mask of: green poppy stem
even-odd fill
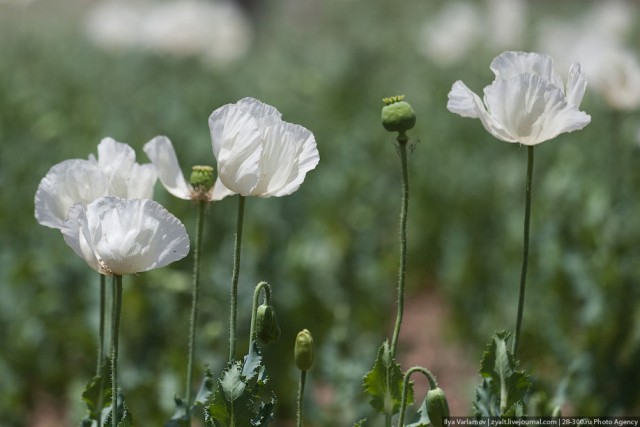
[[[521,273],[519,295],[517,315],[516,329],[513,347],[513,352],[514,356],[517,354],[520,338],[525,297],[525,292],[527,273],[529,250],[530,222],[531,210],[531,194],[534,159],[534,146],[527,146],[528,154],[527,170],[525,192],[525,204],[523,250],[522,266]]]
[[[105,318],[105,308],[106,286],[106,276],[101,274],[100,275],[99,306],[99,323],[98,338],[97,361],[96,375],[101,375],[102,371],[102,366],[104,362],[104,340]]]
[[[106,280],[106,276],[101,274],[100,275],[99,306],[99,321],[98,338],[97,361],[96,375],[100,377],[101,379],[100,389],[98,399],[98,408],[97,427],[101,427],[102,423],[101,415],[101,411],[103,403],[103,384],[104,378],[102,370],[104,359],[104,341],[105,319]]]
[[[112,402],[111,407],[112,423],[112,427],[117,427],[118,423],[117,409],[118,397],[118,353],[119,347],[118,343],[119,335],[120,318],[122,301],[122,276],[118,275],[112,275],[113,291],[113,302],[111,326],[112,366]]]
[[[231,296],[230,319],[229,326],[230,330],[229,343],[229,362],[235,361],[236,337],[237,301],[239,271],[240,267],[241,249],[245,200],[245,196],[239,195],[237,219],[237,228],[235,238],[233,265],[231,291]]]
[[[253,301],[251,322],[250,331],[250,343],[256,339],[255,334],[256,322],[258,305],[259,301],[259,297],[261,290],[264,290],[265,296],[264,296],[266,305],[270,303],[271,295],[271,290],[270,286],[267,282],[261,281],[256,287],[254,291]]]
[[[296,427],[302,427],[303,424],[302,419],[303,410],[304,390],[306,381],[306,377],[307,371],[301,371],[300,378],[298,394],[297,403],[297,420]]]
[[[431,390],[438,388],[437,382],[435,378],[431,372],[427,369],[422,367],[412,367],[405,373],[403,383],[400,412],[399,418],[398,427],[404,427],[405,411],[406,411],[408,390],[409,388],[409,382],[410,378],[413,373],[418,372],[422,373],[427,379]]]
[[[205,207],[207,202],[204,200],[197,200],[197,207],[196,230],[194,256],[192,293],[192,302],[190,322],[190,329],[188,351],[189,351],[188,360],[187,375],[186,394],[187,414],[189,417],[191,412],[192,396],[192,383],[196,345],[195,341],[198,315],[199,285],[200,273],[200,259],[204,221],[203,220]]]
[[[391,344],[391,355],[395,358],[398,342],[399,335],[403,317],[406,268],[407,260],[407,239],[406,235],[409,194],[408,167],[407,166],[407,147],[408,139],[405,133],[400,133],[397,138],[399,155],[400,155],[402,175],[402,194],[399,237],[400,243],[400,262],[398,276],[398,285],[397,316]]]

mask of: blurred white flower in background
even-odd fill
[[[490,50],[495,51],[500,51],[505,49],[521,47],[527,26],[527,13],[528,9],[525,0],[487,0],[487,14],[485,24],[485,33],[487,36]]]
[[[471,50],[481,47],[494,54],[505,49],[521,48],[521,44],[527,27],[527,6],[525,0],[486,0],[483,7],[483,3],[464,1],[458,1],[446,2],[438,12],[426,20],[421,29],[418,43],[420,52],[440,66],[449,66],[467,58]]]
[[[583,67],[591,88],[613,109],[632,110],[640,107],[640,61],[636,52],[627,46],[627,42],[633,30],[638,8],[629,2],[614,0],[607,0],[599,3],[576,20],[547,19],[538,26],[537,48],[554,56],[563,68],[574,62],[579,62]]]
[[[229,1],[173,0],[162,2],[137,2],[109,1],[98,4],[88,15],[86,25],[88,36],[97,44],[103,47],[113,49],[143,49],[176,56],[200,56],[208,63],[215,66],[224,66],[245,55],[250,47],[252,36],[252,29],[248,19],[237,5]]]
[[[424,23],[421,31],[419,48],[428,58],[442,66],[448,66],[464,58],[475,44],[482,31],[482,19],[479,8],[473,3],[455,1],[449,2],[431,19]]]

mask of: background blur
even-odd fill
[[[478,93],[494,79],[488,64],[502,50],[533,50],[552,54],[561,74],[577,59],[584,65],[590,84],[581,109],[593,116],[586,130],[561,136],[537,148],[533,190],[532,243],[521,355],[523,367],[537,376],[536,389],[563,401],[565,413],[584,415],[640,414],[640,267],[640,208],[638,201],[640,142],[640,13],[637,2],[535,0],[439,1],[338,0],[146,1],[0,0],[0,311],[0,426],[76,426],[85,413],[79,394],[95,368],[98,278],[65,244],[58,231],[39,226],[33,216],[33,198],[39,181],[55,163],[71,158],[86,158],[105,135],[130,144],[144,163],[143,144],[159,133],[171,137],[186,174],[193,164],[214,164],[206,118],[215,108],[250,95],[277,107],[287,121],[301,124],[315,133],[322,160],[297,193],[283,198],[247,200],[240,292],[240,336],[248,336],[250,296],[259,279],[271,282],[284,336],[265,351],[273,388],[279,395],[277,426],[292,418],[298,376],[291,359],[294,336],[303,327],[313,332],[320,354],[309,378],[308,425],[347,425],[371,414],[360,384],[385,336],[389,336],[395,314],[400,167],[390,136],[380,124],[381,97],[405,93],[418,115],[410,171],[408,312],[400,350],[404,369],[415,362],[429,367],[439,378],[456,415],[470,414],[480,355],[493,330],[514,328],[521,251],[526,149],[491,138],[477,120],[464,119],[446,111],[447,92],[458,78]],[[121,357],[121,384],[138,425],[160,425],[173,411],[173,393],[183,394],[191,272],[191,256],[169,268],[125,278]],[[227,354],[227,318],[236,200],[232,197],[209,207],[206,223],[198,377],[205,363],[218,373]],[[158,183],[156,198],[193,230],[196,210],[187,202],[171,198]]]

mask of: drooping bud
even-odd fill
[[[401,95],[382,99],[385,105],[382,109],[381,117],[384,128],[390,132],[398,132],[402,134],[414,127],[416,120],[416,115],[411,105],[407,102],[403,100],[405,95]]]
[[[430,389],[427,393],[425,398],[426,402],[427,413],[431,422],[434,427],[443,427],[444,423],[444,418],[450,416],[448,404],[444,391],[441,388],[437,387],[434,389]]]
[[[257,308],[256,319],[256,335],[261,342],[265,344],[273,343],[279,339],[281,332],[277,319],[275,310],[272,305],[262,304]]]
[[[302,371],[306,371],[310,369],[314,360],[314,344],[312,334],[306,329],[304,329],[298,333],[296,338],[294,350],[294,355],[296,366]]]
[[[214,169],[210,166],[206,166],[198,165],[192,167],[192,172],[190,178],[190,183],[196,192],[206,193],[213,187],[214,183],[214,174],[213,176]]]

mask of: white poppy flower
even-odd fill
[[[77,159],[67,160],[53,166],[39,184],[35,197],[35,216],[39,224],[53,228],[61,228],[70,208],[77,203],[86,204],[100,197],[109,196],[128,198],[151,198],[157,177],[152,164],[140,165],[135,162],[135,152],[126,144],[117,142],[110,138],[104,138],[98,146],[98,159],[90,155],[89,160]]]
[[[586,81],[579,64],[572,65],[566,88],[554,69],[552,60],[549,56],[536,53],[514,52],[504,52],[493,60],[490,67],[496,77],[492,84],[484,88],[484,102],[461,81],[455,82],[449,94],[447,108],[451,111],[464,117],[479,118],[487,131],[500,140],[528,145],[535,145],[553,138],[562,133],[582,129],[591,121],[590,115],[578,110],[586,88]]]
[[[243,196],[276,197],[290,194],[297,190],[304,180],[306,173],[315,168],[319,161],[319,156],[314,135],[304,127],[282,121],[278,110],[253,98],[245,98],[234,104],[229,104],[215,110],[209,118],[209,124],[214,154],[217,160],[218,178],[214,186],[213,199],[219,200],[229,195],[237,193]]]
[[[133,200],[111,197],[102,197],[88,204],[78,203],[71,208],[62,229],[65,241],[90,267],[104,275],[119,275],[132,274],[158,268],[183,258],[189,253],[189,239],[183,224],[158,203],[151,200]]]
[[[193,187],[185,178],[180,167],[174,148],[169,138],[165,136],[157,136],[144,145],[143,149],[151,161],[162,184],[169,193],[181,199],[188,200],[212,200],[213,194],[213,188],[206,192],[203,192]]]

